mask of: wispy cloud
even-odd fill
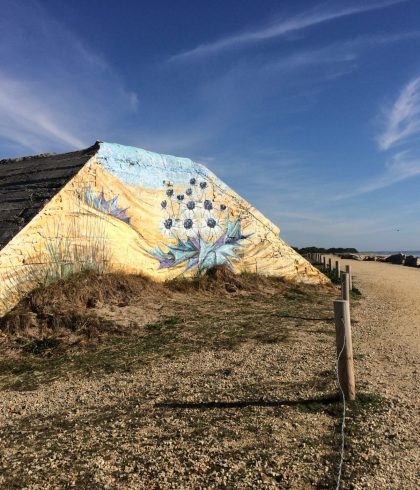
[[[405,143],[411,138],[420,134],[420,76],[413,79],[406,85],[402,89],[399,96],[391,108],[385,111],[384,114],[386,121],[386,127],[382,134],[378,138],[379,147],[383,150],[388,150],[395,146]]]
[[[352,15],[383,8],[406,1],[407,0],[384,0],[373,2],[364,2],[348,6],[344,6],[327,9],[324,5],[319,5],[315,8],[292,17],[286,19],[282,18],[273,20],[259,28],[224,37],[212,42],[202,44],[192,49],[177,54],[171,57],[169,61],[184,61],[198,59],[214,54],[242,46],[257,43],[266,40],[284,36],[293,33],[330,21]]]
[[[122,80],[102,56],[91,49],[82,40],[49,14],[38,2],[29,0],[24,2],[6,0],[2,7],[2,17],[0,21],[0,139],[4,147],[17,154],[79,148],[90,145],[97,139],[106,139],[106,134],[110,135],[110,126],[136,110],[138,102],[136,94],[126,88]]]
[[[378,145],[380,150],[387,152],[388,156],[382,173],[355,188],[352,192],[339,194],[333,197],[334,200],[346,199],[379,190],[407,180],[420,175],[420,145],[415,136],[420,136],[420,77],[416,77],[407,83],[401,90],[399,95],[391,107],[382,111],[382,117],[385,117],[385,129],[377,138]],[[399,151],[395,152],[398,147]]]
[[[354,38],[338,40],[322,46],[288,50],[287,54],[271,54],[267,56],[252,56],[230,63],[227,68],[223,63],[219,70],[213,67],[213,73],[191,88],[196,105],[201,109],[201,119],[195,123],[193,128],[184,127],[185,132],[189,134],[198,133],[202,142],[203,134],[209,139],[219,138],[221,133],[239,124],[242,129],[273,113],[273,100],[278,112],[287,115],[300,113],[309,109],[315,104],[319,94],[338,80],[360,68],[363,61],[371,50],[380,49],[385,45],[402,42],[420,37],[420,32],[402,32],[376,35],[361,35]],[[299,131],[300,124],[292,123],[289,117],[287,124],[281,127],[281,133]],[[171,64],[170,69],[174,71],[180,68]]]
[[[48,94],[41,95],[43,91],[29,83],[6,77],[0,72],[0,113],[1,117],[0,128],[0,136],[19,144],[23,148],[35,151],[41,151],[45,144],[60,143],[67,147],[82,148],[88,144],[85,140],[78,136],[68,124],[63,124],[63,118],[58,116],[52,108],[45,105],[48,98]]]
[[[393,185],[406,180],[420,175],[420,158],[412,156],[408,150],[396,154],[387,161],[385,167],[385,171],[381,174],[356,188],[353,192],[339,194],[333,198],[334,200],[345,199],[376,191]]]
[[[390,34],[370,35],[361,35],[354,38],[341,40],[318,48],[296,51],[291,54],[273,62],[267,65],[270,69],[277,68],[286,70],[304,68],[333,64],[352,63],[368,50],[378,48],[390,44],[416,39],[420,38],[420,31],[413,31],[409,32],[399,32]]]
[[[404,151],[398,153],[391,158],[391,160],[386,163],[386,171],[382,176],[360,188],[360,192],[369,192],[383,188],[416,176],[420,175],[420,158],[412,156],[409,151]]]

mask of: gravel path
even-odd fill
[[[332,301],[337,292],[322,293],[317,300],[295,294],[284,305],[280,296],[270,303],[260,302],[245,319],[246,304],[242,301],[243,330],[251,322],[258,322],[235,348],[217,347],[217,340],[224,337],[233,307],[228,308],[225,319],[221,306],[226,300],[218,297],[218,322],[211,331],[215,339],[205,347],[174,357],[164,350],[154,361],[125,371],[120,368],[108,374],[80,374],[70,369],[28,391],[9,389],[0,392],[0,488],[55,489],[67,488],[88,489],[260,489],[334,489],[340,439],[338,434],[341,406],[327,397],[337,393],[334,375],[335,337],[332,316]],[[353,340],[359,401],[349,407],[346,434],[346,452],[342,489],[409,490],[418,488],[419,451],[418,376],[420,308],[420,270],[385,264],[351,261],[356,286],[362,291],[362,299],[352,303]],[[192,323],[175,326],[187,343],[198,334]],[[136,313],[124,308],[115,310],[119,315]],[[213,311],[213,299],[209,297],[208,311]],[[30,372],[34,379],[43,373]],[[194,303],[191,296],[188,312]]]
[[[11,378],[0,393],[0,487],[6,489],[133,489],[273,489],[331,488],[337,471],[339,405],[334,397],[336,390],[334,375],[335,339],[331,302],[339,292],[328,288],[301,288],[278,283],[271,292],[233,295],[181,293],[171,299],[166,314],[177,315],[177,321],[149,324],[132,336],[90,353],[76,353],[54,369],[54,357],[38,360],[29,371],[25,365],[31,357],[17,358],[3,378]],[[143,305],[114,306],[115,318],[130,324],[141,316]]]
[[[355,465],[369,464],[371,469],[368,475],[360,477],[354,484],[354,488],[395,489],[418,489],[420,480],[420,456],[419,443],[420,439],[419,394],[420,316],[420,270],[402,266],[372,262],[342,261],[343,265],[350,264],[355,285],[362,291],[363,298],[353,309],[353,337],[357,380],[359,387],[368,392],[378,394],[385,398],[387,408],[381,413],[360,422],[360,431],[363,436],[358,443],[358,451],[359,457]]]

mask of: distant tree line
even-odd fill
[[[332,248],[328,248],[328,249],[320,247],[311,246],[309,247],[302,247],[304,248],[293,247],[296,251],[302,255],[304,254],[313,253],[336,254],[344,254],[348,253],[357,254],[358,250],[355,248],[344,248],[340,247]]]

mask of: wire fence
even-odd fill
[[[345,271],[341,271],[340,261],[336,260],[333,266],[331,257],[327,257],[319,253],[311,253],[304,256],[311,263],[316,266],[330,278],[332,282],[341,285],[341,294],[342,300],[334,301],[334,311],[336,332],[337,354],[335,373],[342,403],[342,412],[340,426],[341,443],[339,460],[336,479],[336,490],[341,489],[344,461],[346,436],[345,432],[346,424],[347,400],[355,400],[355,392],[353,362],[351,333],[350,312],[350,293],[353,289],[351,269],[347,264]]]

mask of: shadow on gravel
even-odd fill
[[[294,406],[311,406],[315,404],[324,405],[334,404],[340,401],[340,398],[336,395],[332,396],[329,396],[317,398],[294,400],[249,400],[225,402],[221,401],[199,402],[163,402],[155,404],[155,408],[178,409],[231,409],[251,407],[271,407]]]

